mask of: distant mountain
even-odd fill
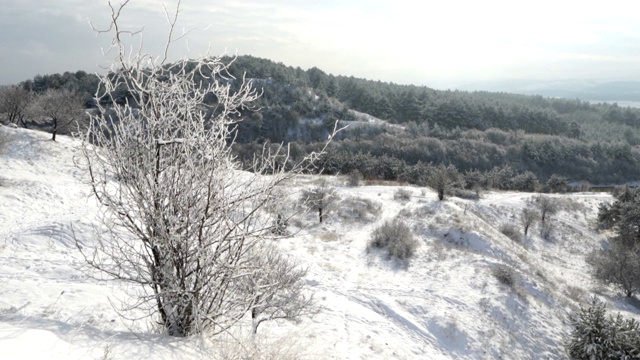
[[[458,89],[472,91],[479,90],[517,93],[527,95],[541,95],[547,97],[558,97],[572,99],[578,99],[590,101],[640,101],[640,81],[613,81],[591,80],[558,80],[550,81],[528,80],[507,80],[503,81],[493,81],[470,83],[460,85]]]

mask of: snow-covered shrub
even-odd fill
[[[0,125],[0,156],[1,156],[7,151],[9,143],[11,140],[11,138],[6,128],[5,129],[3,125]],[[3,178],[0,175],[0,187],[8,185],[7,184],[7,180]]]
[[[584,296],[585,292],[585,290],[579,287],[571,285],[567,285],[565,289],[564,290],[565,295],[571,299],[577,302],[581,302]]]
[[[418,243],[410,229],[405,223],[398,219],[393,219],[395,220],[387,221],[382,225],[374,230],[368,244],[368,249],[373,248],[377,248],[384,249],[390,258],[402,260],[406,260],[412,257],[415,253],[418,247]]]
[[[546,187],[549,192],[558,193],[558,192],[563,193],[569,190],[569,182],[566,177],[554,174],[547,180]]]
[[[492,271],[493,276],[501,283],[508,286],[512,289],[516,284],[517,280],[517,276],[514,269],[510,266],[506,265],[499,265],[494,267]]]
[[[620,359],[635,359],[640,358],[640,327],[638,322],[633,319],[625,319],[618,313],[616,317],[607,316],[604,303],[593,297],[589,306],[581,308],[578,314],[571,316],[572,332],[569,336],[566,346],[569,357],[576,360],[589,359],[607,360]]]
[[[553,241],[554,236],[555,228],[554,224],[550,221],[545,221],[547,222],[541,222],[540,225],[540,234],[541,238],[547,241]]]
[[[453,197],[457,197],[462,199],[473,200],[478,200],[480,199],[480,195],[479,188],[477,191],[458,188],[453,188],[449,190],[448,194]]]
[[[511,182],[511,186],[512,190],[527,192],[534,192],[538,186],[538,180],[535,174],[529,171],[524,172],[524,173],[514,176]]]
[[[347,185],[350,186],[355,187],[359,186],[361,182],[363,179],[363,175],[359,170],[355,169],[348,174],[347,181]]]
[[[506,223],[508,224],[502,224],[500,228],[500,232],[512,240],[516,242],[520,242],[521,240],[521,236],[518,229],[515,225]]]
[[[404,188],[398,188],[395,192],[393,198],[396,200],[404,201],[408,201],[411,199],[412,193],[412,192]]]
[[[337,206],[338,210],[338,216],[350,222],[368,222],[373,221],[380,215],[382,206],[379,202],[365,198],[357,197],[347,197],[340,201]]]
[[[271,230],[272,233],[277,236],[283,236],[287,234],[288,220],[281,214],[277,214],[276,218],[273,221],[273,226]]]
[[[10,141],[10,137],[8,132],[4,126],[0,124],[0,155],[2,155],[7,148]]]

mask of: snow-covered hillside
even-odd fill
[[[280,247],[310,267],[306,281],[323,309],[319,315],[298,323],[264,323],[256,341],[272,351],[282,352],[273,358],[347,359],[564,359],[562,339],[569,330],[568,315],[593,293],[608,301],[611,308],[630,313],[639,312],[616,292],[593,281],[584,257],[600,244],[604,236],[594,231],[598,203],[612,200],[609,195],[586,193],[554,195],[562,209],[551,218],[556,230],[550,241],[540,238],[537,224],[526,240],[517,242],[500,233],[502,224],[515,224],[522,230],[518,219],[523,207],[530,206],[535,194],[507,192],[487,192],[478,201],[450,198],[440,203],[431,189],[388,185],[347,187],[343,178],[330,177],[339,197],[326,222],[317,225],[314,213],[296,218],[289,227],[302,229],[298,235],[278,241]],[[122,284],[90,280],[77,269],[81,262],[72,234],[89,247],[98,210],[82,181],[83,173],[74,166],[76,140],[61,136],[54,143],[46,133],[0,127],[13,141],[0,157],[0,358],[5,359],[174,359],[221,358],[240,350],[227,342],[211,342],[202,338],[177,339],[155,334],[151,323],[124,321],[109,303],[126,297],[127,289]],[[385,221],[398,217],[411,227],[421,246],[407,265],[388,260],[380,253],[365,251],[372,230]],[[289,184],[286,192],[295,198],[295,190],[314,185],[315,177],[303,177]],[[516,283],[512,286],[504,285],[493,275],[498,266],[511,271]],[[242,338],[248,329],[236,329],[234,336]],[[401,188],[410,196],[396,196]]]

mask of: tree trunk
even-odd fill
[[[54,118],[53,121],[52,137],[52,141],[56,141],[56,135],[58,128],[58,123],[57,119]]]

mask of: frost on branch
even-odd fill
[[[273,235],[275,218],[263,209],[278,198],[272,195],[279,184],[309,169],[324,149],[310,155],[287,171],[277,165],[288,162],[288,150],[284,145],[274,149],[265,148],[249,169],[242,169],[231,153],[235,125],[259,94],[243,79],[231,79],[221,58],[205,56],[197,59],[166,63],[166,54],[159,58],[141,52],[128,52],[121,38],[134,32],[120,28],[120,17],[127,2],[112,10],[112,24],[108,31],[114,36],[111,51],[118,53],[110,73],[102,77],[97,99],[99,114],[92,117],[90,127],[84,136],[82,149],[93,193],[103,208],[102,223],[109,231],[96,233],[96,245],[93,249],[79,246],[89,266],[110,278],[140,285],[126,310],[143,311],[156,320],[170,336],[184,336],[205,331],[214,334],[224,331],[250,312],[259,313],[260,318],[297,316],[298,312],[283,308],[274,310],[268,299],[281,300],[280,290],[297,292],[300,282],[279,275],[278,269],[260,267],[287,266],[269,251],[260,263],[263,239]],[[262,295],[257,297],[255,291],[246,291],[248,278],[255,281]],[[167,49],[174,40],[172,36],[175,20],[168,16],[170,29]],[[258,274],[270,274],[269,282],[263,282]],[[285,289],[290,283],[295,289]]]

